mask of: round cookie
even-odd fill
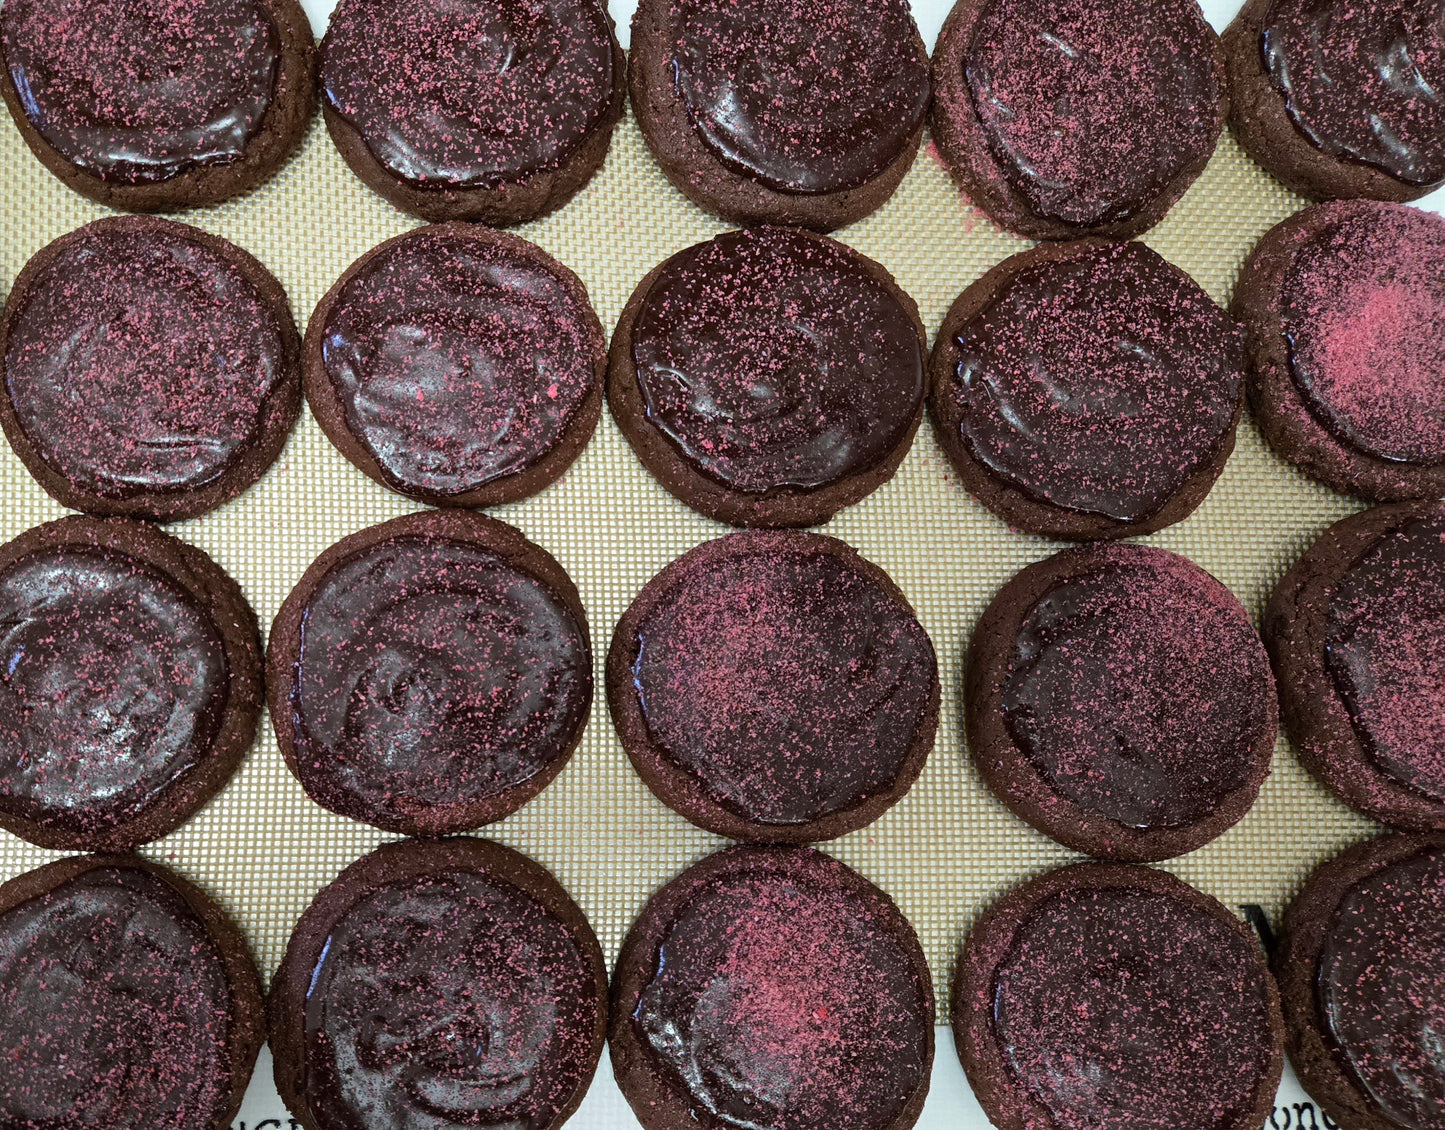
[[[603,1050],[608,982],[600,946],[579,908],[546,869],[515,851],[482,839],[390,843],[364,856],[320,892],[298,922],[272,985],[269,1003],[277,1091],[305,1130],[391,1130],[395,1127],[505,1126],[555,1130],[578,1108]]]
[[[624,748],[640,776],[663,802],[695,824],[731,839],[799,843],[834,838],[872,823],[910,789],[931,751],[938,720],[940,690],[933,646],[904,595],[883,571],[834,538],[790,531],[737,533],[699,546],[676,560],[648,583],[616,626],[606,665],[608,702]]]
[[[1281,1075],[1283,1030],[1278,992],[1254,935],[1221,904],[1162,871],[1129,865],[1089,863],[1054,870],[1010,892],[984,913],[968,937],[953,979],[952,1016],[957,1049],[975,1096],[992,1123],[1003,1130],[1063,1130],[1076,1127],[1187,1126],[1210,1130],[1257,1130],[1271,1113]]]
[[[1243,351],[1238,329],[1191,278],[1142,244],[1086,240],[1038,246],[1003,261],[963,292],[947,315],[933,347],[930,412],[939,441],[968,492],[1005,521],[1032,533],[1074,541],[1151,534],[1188,516],[1207,495],[1231,453],[1244,396]]]
[[[228,782],[255,738],[263,698],[261,648],[255,616],[236,583],[202,551],[138,521],[71,516],[31,529],[0,548],[0,757],[0,827],[44,848],[66,850],[121,851],[162,837],[185,822]]]
[[[0,885],[0,1058],[7,1066],[0,1080],[0,1105],[11,1125],[89,1128],[124,1126],[133,1130],[225,1130],[239,1110],[265,1031],[260,981],[241,933],[209,895],[167,869],[129,854],[64,858]]]
[[[1285,727],[1304,765],[1346,804],[1383,823],[1419,831],[1445,831],[1445,503],[1421,502],[1379,507],[1334,524],[1279,581],[1267,608],[1263,632],[1275,666]]]
[[[1254,414],[1272,449],[1310,476],[1337,490],[1377,502],[1445,496],[1445,346],[1438,331],[1445,317],[1445,219],[1414,208],[1354,199],[1315,205],[1294,215],[1268,232],[1245,261],[1235,292],[1231,310],[1244,329],[1250,364],[1249,397]]]
[[[313,562],[287,598],[272,625],[265,678],[272,721],[283,757],[312,799],[332,811],[395,833],[434,836],[473,829],[506,817],[542,791],[559,773],[582,738],[592,699],[592,662],[586,617],[574,585],[557,561],[511,526],[469,511],[422,511],[365,529],[336,543]]]
[[[626,63],[603,0],[414,0],[400,6],[385,0],[338,0],[321,46],[319,74],[323,114],[334,143],[355,174],[369,187],[398,208],[429,221],[468,220],[504,227],[538,218],[566,204],[600,168],[624,106]]]
[[[934,104],[930,123],[942,160],[969,198],[1005,229],[1034,239],[1070,239],[1093,235],[1127,239],[1157,224],[1207,165],[1225,123],[1227,104],[1223,50],[1194,0],[957,0],[940,34],[933,58]]]
[[[1244,150],[1292,191],[1316,200],[1363,197],[1400,202],[1421,197],[1445,182],[1445,110],[1437,92],[1445,88],[1445,37],[1438,0],[1249,0],[1223,35],[1231,103],[1230,123]]]
[[[298,146],[315,106],[314,43],[306,14],[296,0],[159,0],[139,5],[130,0],[7,0],[0,24],[0,91],[25,141],[47,169],[73,190],[111,207],[140,212],[172,210],[214,203],[250,190],[269,178]]]
[[[190,226],[152,217],[99,219],[47,245],[28,262],[16,280],[0,323],[0,422],[16,453],[45,490],[67,507],[102,515],[120,515],[166,522],[198,516],[236,497],[261,477],[278,456],[300,411],[300,343],[282,287],[259,262],[235,245]]]
[[[1028,567],[1009,581],[986,609],[971,638],[965,684],[965,724],[973,762],[995,795],[1023,820],[1068,847],[1105,859],[1140,862],[1170,858],[1203,846],[1239,821],[1253,804],[1268,771],[1277,731],[1277,701],[1268,657],[1244,607],[1223,584],[1181,556],[1148,546],[1105,543],[1071,549]]]
[[[671,182],[696,205],[739,224],[791,224],[826,232],[861,219],[882,205],[894,192],[917,156],[930,99],[927,52],[906,0],[817,0],[801,6],[791,0],[640,0],[632,22],[629,82],[632,106],[645,139]]]
[[[724,849],[689,868],[652,897],[624,941],[613,974],[608,1040],[616,1081],[645,1130],[704,1130],[760,1126],[775,1130],[908,1130],[918,1119],[927,1092],[934,1047],[934,1004],[929,970],[912,928],[887,895],[846,866],[809,848],[747,845]]]
[[[882,266],[833,240],[795,229],[768,227],[729,232],[672,256],[643,278],[624,309],[611,342],[608,387],[610,411],[645,467],[675,496],[709,518],[739,526],[808,526],[821,524],[887,482],[903,461],[922,417],[928,386],[924,330],[914,304]]]
[[[420,501],[439,506],[484,507],[528,498],[559,478],[588,442],[600,414],[606,368],[605,338],[582,283],[570,270],[530,242],[468,223],[428,226],[384,242],[349,267],[315,309],[305,340],[304,384],[311,410],[330,439],[351,462],[380,484]]]
[[[1445,837],[1393,835],[1357,845],[1317,868],[1288,912],[1274,962],[1283,1001],[1290,1060],[1307,1092],[1336,1123],[1351,1130],[1436,1130],[1445,1124],[1445,1066],[1438,1039],[1445,999]]]

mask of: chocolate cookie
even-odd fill
[[[27,144],[46,167],[73,190],[109,206],[134,211],[171,210],[213,203],[244,192],[267,180],[298,145],[315,106],[314,45],[308,18],[296,0],[66,0],[6,0],[0,22],[0,91]]]
[[[710,518],[740,526],[812,526],[828,521],[838,510],[858,502],[891,478],[907,453],[921,419],[928,386],[924,331],[916,306],[881,265],[834,241],[800,230],[766,227],[729,232],[680,252],[656,268],[639,284],[624,310],[611,343],[607,396],[613,415],[645,467],[676,497]]]
[[[469,511],[419,512],[365,529],[336,543],[313,562],[281,607],[273,626],[267,654],[267,690],[273,724],[284,760],[314,801],[330,810],[392,832],[433,836],[477,828],[507,816],[538,794],[560,772],[581,739],[592,699],[592,665],[587,621],[574,584],[554,558],[506,524]]]
[[[159,839],[185,822],[228,782],[255,738],[263,696],[260,640],[255,617],[236,583],[201,551],[138,521],[72,516],[34,528],[0,548],[0,795],[0,827],[48,849],[115,851]]]
[[[1445,1057],[1438,1039],[1445,1010],[1445,837],[1393,835],[1358,845],[1316,869],[1285,918],[1284,935],[1274,961],[1284,1005],[1290,1060],[1306,1090],[1337,1123],[1352,1130],[1436,1130],[1445,1125]]]
[[[128,854],[64,858],[0,885],[0,1082],[0,1107],[9,1126],[24,1127],[225,1130],[239,1109],[264,1033],[260,982],[241,933],[209,895],[167,869]]]
[[[791,531],[737,533],[705,544],[680,557],[649,582],[617,625],[607,662],[607,698],[624,747],[640,776],[665,804],[705,829],[733,839],[799,843],[834,838],[872,823],[911,788],[934,744],[940,693],[934,648],[904,595],[883,571],[834,538]]]
[[[1237,327],[1189,277],[1142,244],[1087,241],[1038,246],[1003,261],[962,293],[947,315],[934,345],[930,410],[937,436],[967,490],[1002,519],[1032,533],[1075,541],[1152,533],[1188,516],[1207,495],[1232,451],[1244,394],[1244,352]]]
[[[1445,182],[1445,107],[1438,92],[1445,89],[1445,7],[1437,0],[1249,0],[1223,35],[1232,107],[1230,122],[1243,148],[1291,190],[1314,199],[1366,197],[1403,202],[1423,196]]]
[[[778,223],[828,231],[863,218],[891,197],[917,156],[930,100],[927,52],[906,0],[815,0],[803,6],[791,0],[640,0],[632,23],[630,84],[631,102],[645,139],[671,182],[698,206],[741,224]]]
[[[967,940],[953,980],[953,1029],[964,1070],[986,1115],[1001,1130],[1072,1130],[1079,1127],[1190,1127],[1199,1130],[1257,1130],[1271,1113],[1282,1070],[1282,1026],[1278,992],[1255,937],[1222,904],[1160,870],[1096,862],[1057,869],[1012,891],[984,913]]]
[[[1231,310],[1243,326],[1250,362],[1249,397],[1259,426],[1275,451],[1313,478],[1337,490],[1378,502],[1445,495],[1445,345],[1439,330],[1445,319],[1445,219],[1413,208],[1367,201],[1341,201],[1312,206],[1280,223],[1261,240],[1242,267]]]
[[[606,970],[597,940],[578,907],[545,868],[508,848],[477,838],[435,842],[407,841],[385,845],[354,863],[319,894],[297,924],[273,983],[269,1004],[277,1090],[304,1130],[391,1130],[402,1127],[488,1126],[552,1130],[566,1121],[580,1104],[601,1054],[606,1024]]]
[[[972,634],[965,686],[965,722],[972,759],[994,794],[1020,818],[1066,846],[1103,858],[1134,862],[1164,859],[1195,850],[1233,826],[1250,809],[1268,772],[1277,731],[1277,702],[1268,657],[1243,605],[1211,575],[1175,553],[1135,544],[1099,544],[1064,551],[1019,573],[996,595]]]
[[[278,456],[300,409],[300,342],[280,283],[258,262],[235,245],[190,226],[150,217],[118,217],[95,221],[47,245],[28,262],[16,280],[0,323],[0,423],[17,454],[44,489],[67,507],[95,513],[172,521],[198,516],[234,498],[261,477]]]
[[[600,415],[606,367],[606,341],[582,283],[569,269],[526,240],[473,225],[457,223],[425,227],[385,242],[352,264],[317,306],[305,337],[305,388],[312,411],[326,434],[349,460],[377,482],[417,500],[442,506],[481,507],[516,501],[536,493],[559,478],[585,446]]]
[[[1069,239],[1089,235],[1128,238],[1156,225],[1207,165],[1226,120],[1227,105],[1223,50],[1195,0],[957,0],[940,34],[933,60],[934,106],[930,123],[942,158],[964,192],[1000,226],[1033,239]]]
[[[566,204],[601,166],[624,105],[626,64],[603,0],[414,0],[398,5],[386,0],[338,0],[320,49],[320,81],[324,119],[341,155],[363,182],[397,207],[429,221],[474,220],[502,227],[535,219]]]
[[[811,849],[739,845],[716,853],[685,871],[653,896],[627,936],[615,966],[608,1037],[614,1074],[644,1130],[714,1130],[761,1127],[771,1130],[908,1130],[919,1117],[928,1088],[934,1045],[934,1004],[929,971],[913,930],[887,895],[848,867]]]
[[[1445,831],[1445,504],[1420,502],[1383,507],[1357,514],[1331,526],[1280,581],[1267,607],[1264,630],[1277,675],[1285,726],[1305,766],[1348,805],[1384,823],[1415,830]]]

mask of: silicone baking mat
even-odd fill
[[[945,698],[937,745],[915,789],[876,824],[824,847],[890,892],[920,934],[942,1003],[958,947],[977,912],[1012,885],[1075,856],[1022,824],[990,795],[965,757],[960,724],[961,665],[969,631],[986,602],[1015,571],[1061,547],[1011,530],[963,492],[925,424],[895,480],[824,527],[888,571],[912,601],[938,650]],[[680,553],[727,531],[675,501],[649,478],[606,413],[593,440],[565,478],[533,500],[492,511],[555,554],[577,582],[590,620],[599,692],[582,745],[557,781],[523,810],[484,832],[549,866],[586,911],[610,960],[646,897],[663,882],[723,843],[663,808],[636,776],[615,737],[600,691],[602,663],[614,624],[645,581]],[[390,836],[319,809],[288,774],[265,719],[256,743],[227,789],[178,832],[144,849],[212,892],[242,925],[268,978],[303,907],[340,869]],[[239,581],[266,627],[310,560],[345,534],[420,507],[367,480],[335,451],[305,414],[276,466],[240,500],[170,531],[203,548]],[[177,217],[232,240],[258,256],[284,284],[299,325],[343,268],[375,244],[416,224],[364,188],[339,159],[318,119],[299,154],[264,188],[242,199]],[[517,229],[579,273],[609,330],[636,283],[662,258],[727,228],[686,201],[662,176],[629,116],[619,127],[604,169],[574,202],[552,217]],[[1359,506],[1307,481],[1268,451],[1247,418],[1234,454],[1212,494],[1189,520],[1145,540],[1188,556],[1228,585],[1256,615],[1277,577],[1326,526]],[[1211,845],[1163,866],[1230,905],[1259,904],[1273,920],[1315,863],[1375,830],[1315,784],[1282,741],[1258,803],[1239,825]],[[891,202],[837,237],[887,266],[918,303],[931,335],[960,290],[1025,242],[999,232],[959,194],[928,147]],[[1303,204],[1254,166],[1226,135],[1205,174],[1145,241],[1189,273],[1217,300],[1226,303],[1238,265],[1260,234]],[[7,289],[28,257],[54,238],[107,211],[66,190],[33,159],[7,116],[0,126],[0,285]],[[0,444],[0,539],[64,514]],[[54,856],[0,832],[0,879],[7,879]]]

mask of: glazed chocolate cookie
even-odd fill
[[[508,848],[477,838],[436,842],[408,841],[383,846],[350,866],[317,896],[298,923],[272,985],[269,1003],[277,1091],[304,1130],[382,1130],[476,1126],[555,1130],[580,1105],[601,1054],[606,1026],[606,970],[596,938],[576,904],[544,868]]]
[[[1003,520],[1033,533],[1076,541],[1151,533],[1187,517],[1207,495],[1232,451],[1244,394],[1244,354],[1238,329],[1192,279],[1142,244],[1087,241],[1039,246],[1008,258],[964,291],[948,313],[933,348],[930,410],[937,436],[967,490]]]
[[[800,843],[833,838],[870,824],[908,792],[932,749],[941,697],[933,646],[905,597],[884,572],[837,539],[792,531],[738,533],[705,544],[680,557],[650,581],[617,625],[607,662],[607,694],[622,743],[638,773],[663,802],[703,828],[733,839]]]
[[[198,516],[237,496],[262,476],[279,454],[300,409],[300,342],[281,286],[260,263],[238,247],[190,226],[147,216],[100,219],[53,242],[36,254],[19,274],[0,323],[0,423],[19,457],[47,492],[68,507],[93,513],[171,521]]]
[[[922,416],[928,383],[924,330],[914,303],[881,265],[830,239],[794,229],[769,227],[729,232],[672,256],[641,281],[624,310],[611,343],[607,394],[612,413],[643,464],[673,495],[710,518],[740,526],[810,526],[826,522],[840,509],[858,502],[891,478],[908,451]]]
[[[471,220],[502,226],[533,220],[566,204],[600,168],[625,101],[625,63],[604,0],[408,0],[338,0],[320,50],[320,84],[324,119],[342,157],[363,182],[398,208],[430,221]]]
[[[739,845],[716,853],[684,872],[652,897],[626,938],[615,966],[608,1036],[614,1074],[644,1130],[719,1130],[760,1127],[770,1130],[907,1130],[917,1121],[927,1092],[934,1047],[934,1005],[930,974],[913,930],[886,894],[844,865],[811,849]]]
[[[1223,50],[1195,0],[958,0],[943,28],[934,54],[932,131],[943,160],[966,194],[1001,227],[1035,239],[1070,239],[1088,235],[1128,238],[1156,225],[1207,165],[1227,117]]]
[[[1254,935],[1220,903],[1160,870],[1116,864],[1080,864],[1047,873],[1008,894],[985,913],[969,936],[953,979],[952,1016],[957,1049],[978,1101],[994,1125],[1009,1130],[1074,1130],[1081,1127],[1189,1127],[1195,1130],[1257,1130],[1271,1113],[1282,1070],[1282,1025],[1278,992]]]
[[[1375,501],[1445,496],[1445,342],[1439,330],[1445,319],[1445,220],[1414,208],[1368,201],[1341,201],[1312,206],[1280,223],[1264,237],[1244,263],[1231,309],[1243,326],[1250,364],[1249,396],[1256,419],[1273,450],[1310,476],[1337,490]]]
[[[1362,197],[1399,202],[1419,198],[1445,182],[1445,107],[1439,92],[1445,89],[1445,7],[1437,0],[1249,0],[1224,34],[1232,108],[1230,122],[1244,150],[1290,189],[1315,200]]]
[[[283,604],[272,628],[267,656],[267,690],[272,720],[283,757],[313,800],[332,811],[389,831],[412,835],[439,835],[476,828],[506,817],[542,791],[560,772],[581,739],[592,699],[592,663],[586,618],[574,584],[554,558],[510,526],[474,513],[454,510],[420,512],[365,529],[334,544],[311,565]]]
[[[972,634],[965,687],[965,721],[972,760],[995,795],[1019,817],[1064,845],[1103,858],[1132,862],[1164,859],[1195,850],[1233,826],[1250,809],[1268,772],[1277,731],[1277,702],[1268,657],[1243,605],[1221,583],[1186,559],[1168,551],[1132,544],[1098,544],[1065,551],[1020,572],[996,596]]]
[[[0,885],[0,1082],[0,1107],[8,1126],[95,1130],[122,1126],[132,1130],[225,1130],[239,1109],[264,1033],[260,981],[241,934],[210,896],[167,869],[128,854],[64,858]]]
[[[1274,962],[1284,1006],[1290,1059],[1305,1089],[1337,1123],[1352,1130],[1438,1130],[1445,1125],[1445,1059],[1439,1036],[1445,1011],[1445,837],[1395,835],[1357,845],[1316,870],[1289,911]]]
[[[600,415],[606,367],[606,341],[582,283],[569,269],[526,240],[473,225],[457,223],[426,227],[385,242],[354,263],[322,299],[310,321],[304,347],[306,396],[322,429],[349,460],[377,482],[417,500],[441,506],[482,507],[516,501],[536,493],[558,479],[585,446]]]
[[[1383,507],[1357,514],[1332,526],[1278,583],[1266,611],[1265,638],[1274,661],[1285,726],[1305,766],[1348,805],[1381,822],[1408,829],[1445,831],[1445,504],[1420,502]]]
[[[238,586],[202,551],[135,520],[72,516],[32,529],[0,548],[0,796],[0,827],[50,849],[115,851],[150,842],[182,825],[227,783],[255,738],[263,697],[261,651],[256,619]]]
[[[645,139],[671,182],[698,206],[741,224],[778,223],[828,231],[863,218],[891,197],[917,156],[930,100],[927,52],[906,0],[816,0],[801,6],[793,0],[640,0],[632,24],[629,84],[632,105]]]
[[[27,144],[46,167],[74,191],[113,207],[134,211],[171,210],[213,203],[246,191],[267,180],[298,145],[315,106],[314,45],[308,18],[296,0],[16,0],[7,0],[0,18],[0,91]]]

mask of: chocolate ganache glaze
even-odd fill
[[[1012,948],[996,971],[993,989],[993,1029],[1008,1068],[1062,1130],[1123,1130],[1140,1127],[1190,1126],[1199,1130],[1239,1124],[1255,1103],[1254,1090],[1272,1055],[1266,967],[1241,933],[1182,899],[1139,888],[1082,886],[1064,890],[1038,905],[1015,933]]]
[[[1284,98],[1287,115],[1301,134],[1324,153],[1374,166],[1408,185],[1427,186],[1445,179],[1445,2],[1436,0],[1273,0],[1265,16],[1261,41],[1264,68],[1275,90]]]
[[[501,879],[470,871],[455,870],[394,881],[352,903],[332,928],[311,975],[304,1005],[306,1059],[303,1092],[312,1114],[325,1130],[372,1130],[395,1127],[435,1130],[462,1126],[533,1130],[549,1126],[593,1069],[597,995],[590,958],[581,952],[571,930],[533,897]]]
[[[1057,793],[1080,808],[1137,829],[1179,826],[1211,815],[1221,798],[1243,786],[1253,773],[1259,730],[1272,724],[1272,685],[1267,656],[1244,610],[1226,589],[1207,574],[1164,552],[1130,545],[1110,548],[1111,562],[1058,582],[1031,608],[1019,629],[1002,695],[1004,722],[1013,741]]]
[[[1361,556],[1331,591],[1324,635],[1326,668],[1348,711],[1353,728],[1370,759],[1390,778],[1435,800],[1445,800],[1445,629],[1445,519],[1425,517],[1384,535]]]
[[[321,348],[323,366],[349,426],[395,489],[441,495],[460,495],[526,469],[553,449],[596,385],[593,328],[569,283],[537,260],[496,242],[482,242],[431,227],[394,244],[346,284],[327,317]]]
[[[1365,877],[1348,890],[1335,911],[1316,966],[1315,995],[1326,1036],[1353,1079],[1395,1125],[1408,1130],[1438,1130],[1445,1103],[1445,976],[1445,851],[1427,849]]]
[[[227,662],[217,630],[191,596],[157,570],[120,552],[62,549],[25,556],[0,573],[0,809],[25,819],[84,833],[137,813],[160,791],[193,769],[210,751],[228,693]]]
[[[557,168],[578,148],[607,112],[614,84],[613,42],[603,6],[596,0],[412,0],[402,5],[386,0],[340,0],[322,46],[320,81],[326,104],[357,131],[374,158],[392,174],[419,187],[495,187]]]
[[[731,232],[681,252],[666,263],[647,291],[632,330],[632,355],[646,417],[696,470],[729,488],[758,495],[779,487],[815,489],[881,464],[908,434],[926,392],[925,360],[912,319],[893,294],[840,244],[775,226]]]
[[[8,1126],[84,1128],[123,1127],[147,1130],[221,1125],[231,1096],[232,995],[220,952],[187,902],[163,880],[138,867],[96,867],[0,915],[0,1063],[0,1106]]]
[[[136,227],[117,220],[82,229],[29,282],[19,314],[12,314],[4,362],[6,388],[17,422],[44,462],[75,485],[105,497],[126,498],[140,493],[194,490],[221,477],[258,441],[266,406],[286,374],[285,345],[276,317],[248,278],[211,248],[187,237],[183,225]]]
[[[1445,341],[1438,330],[1445,316],[1445,221],[1413,208],[1379,205],[1374,210],[1347,215],[1299,247],[1281,283],[1281,324],[1288,344],[1290,373],[1314,417],[1339,440],[1370,455],[1397,462],[1432,465],[1445,463]]]
[[[26,118],[43,139],[72,164],[107,181],[133,185],[161,182],[200,166],[223,165],[239,160],[272,104],[280,62],[281,37],[265,6],[256,0],[74,0],[7,0],[0,18],[0,49]]]
[[[1067,509],[1133,523],[1157,513],[1195,474],[1211,462],[1231,436],[1241,404],[1243,355],[1238,330],[1202,290],[1141,243],[1083,244],[1068,258],[1029,263],[1004,282],[954,339],[958,359],[955,389],[963,443],[970,454],[993,474],[1033,498]]]
[[[796,194],[832,193],[860,186],[886,169],[904,150],[923,122],[931,99],[927,63],[906,0],[683,0],[674,4],[672,62],[675,87],[699,136],[725,165],[767,187]]]
[[[964,72],[974,109],[991,153],[1008,181],[1039,215],[1070,225],[1089,226],[1125,220],[1152,201],[1215,144],[1223,79],[1217,68],[1215,38],[1194,4],[1153,0],[993,0],[982,11],[964,56]]]
[[[632,684],[650,735],[663,754],[689,773],[716,803],[746,819],[773,825],[803,824],[854,806],[894,786],[914,752],[919,730],[930,716],[937,669],[930,640],[906,603],[853,561],[828,549],[829,539],[793,534],[743,535],[726,539],[731,551],[696,569],[678,570],[673,584],[637,623],[632,639]]]
[[[570,750],[591,701],[590,655],[581,627],[563,600],[537,579],[481,546],[441,538],[398,536],[369,546],[335,564],[319,581],[303,613],[291,697],[298,775],[312,796],[329,807],[400,816],[419,805],[453,805],[494,796],[537,775]]]
[[[882,913],[876,892],[851,875],[825,882],[805,869],[782,866],[729,869],[693,890],[664,927],[630,1022],[636,1041],[703,1127],[781,1130],[871,1130],[892,1125],[921,1084],[925,1067],[921,1053],[931,1033],[932,1007],[909,954]]]

